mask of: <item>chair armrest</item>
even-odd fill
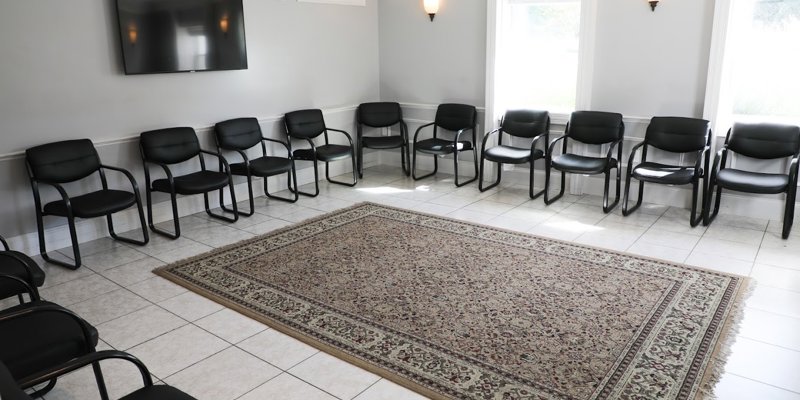
[[[145,174],[148,182],[146,182],[148,186],[150,185],[149,178],[149,173],[148,164],[151,164],[159,166],[164,170],[166,176],[170,186],[174,188],[174,178],[169,167],[165,164],[143,159],[144,165]]]
[[[623,139],[619,139],[611,143],[611,144],[607,153],[606,159],[609,160],[612,158],[614,148],[622,143]],[[621,164],[622,160],[617,160],[619,164],[620,162]]]
[[[551,141],[547,150],[546,159],[551,161],[553,152],[557,143],[562,140],[565,140],[567,136],[563,135]]]
[[[200,153],[206,154],[214,156],[219,159],[221,166],[224,166],[224,173],[225,172],[229,174],[230,173],[230,169],[229,165],[227,161],[221,154],[217,152],[213,152],[208,150],[200,149]]]
[[[27,262],[9,250],[0,252],[1,254],[14,259],[23,266],[26,272],[27,278],[29,283],[33,286],[33,272]],[[38,295],[38,290],[37,293]]]
[[[70,199],[65,189],[58,183],[50,181],[37,179],[35,178],[31,178],[33,183],[34,182],[37,184],[44,184],[55,188],[59,193],[63,201],[64,201],[69,214],[72,215],[72,209]],[[36,190],[38,193],[38,188]]]
[[[705,146],[703,150],[699,152],[698,151],[698,156],[695,162],[695,169],[696,173],[699,173],[703,159],[707,160],[710,152],[710,146]]]
[[[546,138],[549,134],[549,133],[550,132],[546,131],[536,136],[532,139],[531,145],[530,147],[531,155],[533,158],[533,156],[536,146],[541,139],[542,141],[542,138]],[[545,152],[547,149],[547,144],[546,142],[544,148],[545,146]]]
[[[351,149],[353,146],[353,141],[351,135],[347,132],[346,131],[332,128],[326,128],[327,131],[332,131],[341,133],[345,135],[349,142]]]
[[[501,128],[497,128],[485,134],[481,145],[481,154],[483,154],[485,150],[486,144],[489,138],[494,134],[500,132]]]
[[[465,128],[458,131],[457,132],[454,138],[453,142],[454,146],[454,150],[457,150],[457,145],[459,141],[461,134],[462,134],[467,131],[473,130],[472,126],[468,128]]]
[[[128,361],[134,364],[141,373],[145,388],[153,385],[152,378],[146,366],[137,358],[131,354],[116,350],[105,350],[91,353],[77,358],[67,362],[36,376],[36,378],[26,382],[22,386],[28,387],[52,380],[71,372],[97,362],[110,359],[118,359]]]
[[[4,250],[9,251],[10,249],[10,248],[6,240],[0,234],[0,242],[4,248]]]
[[[423,128],[434,125],[434,122],[430,122],[432,123],[425,124],[421,126],[415,131],[414,138],[413,142],[416,143],[418,140],[418,135]]]
[[[65,308],[59,306],[48,304],[34,304],[23,309],[8,313],[0,313],[0,323],[11,320],[24,317],[32,314],[46,312],[51,312],[64,314],[68,316],[76,322],[82,331],[88,350],[93,351],[94,347],[91,343],[91,335],[87,326],[87,322],[73,312]]]
[[[138,196],[139,191],[138,189],[138,185],[134,177],[130,172],[125,169],[117,167],[105,165],[100,165],[100,168],[119,172],[126,176],[130,183],[134,192]]]
[[[725,154],[725,153],[727,149],[724,147],[718,151],[714,159],[714,162],[711,173],[712,182],[713,182],[715,178],[721,167],[724,168],[724,165],[721,165],[721,160]]]
[[[32,301],[40,301],[39,293],[29,282],[23,279],[13,275],[4,274],[0,274],[0,280],[6,280],[13,281],[23,286],[30,297]]]
[[[628,173],[632,173],[631,172],[633,168],[633,163],[635,156],[636,152],[641,148],[647,144],[644,140],[636,145],[632,148],[628,159]]]
[[[800,154],[796,154],[792,159],[790,163],[789,172],[789,176],[790,184],[793,183],[797,187],[798,174],[798,170],[800,162]]]
[[[282,145],[287,149],[287,152],[289,149],[289,145],[285,142],[275,139],[268,138],[264,137],[262,137],[262,141],[267,141],[281,144]]]

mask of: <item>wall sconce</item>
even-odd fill
[[[129,40],[132,46],[135,46],[138,40],[138,29],[135,23],[131,22],[128,26],[128,32]]]
[[[229,29],[229,18],[227,14],[226,14],[224,15],[223,15],[219,22],[219,24],[220,28],[223,33],[223,34],[227,34]]]
[[[433,21],[436,13],[438,12],[439,8],[439,0],[424,0],[423,4],[425,12],[429,15],[431,21]]]
[[[648,1],[651,7],[651,10],[654,12],[659,2],[658,0],[651,0],[649,1]]]

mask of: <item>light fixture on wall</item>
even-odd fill
[[[135,23],[134,22],[130,22],[128,26],[128,33],[129,41],[132,46],[135,46],[138,40],[138,29]]]
[[[649,1],[648,1],[651,7],[651,10],[654,12],[659,2],[658,0],[651,0]]]
[[[229,29],[229,16],[225,13],[220,20],[219,23],[220,28],[223,33],[223,34],[227,34]]]
[[[429,16],[431,21],[433,21],[436,13],[438,12],[439,8],[439,0],[423,0],[424,9],[425,11]]]

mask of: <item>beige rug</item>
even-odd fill
[[[747,284],[746,278],[368,203],[363,203],[158,269],[157,274],[252,317],[316,347],[433,398],[486,399],[686,399],[708,397],[708,389],[717,378]]]

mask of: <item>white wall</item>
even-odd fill
[[[11,236],[35,231],[32,198],[20,152],[28,147],[52,141],[88,137],[102,144],[100,152],[105,162],[131,169],[143,183],[136,141],[115,139],[134,137],[144,130],[174,126],[206,127],[218,121],[238,116],[252,116],[269,119],[298,108],[332,108],[377,100],[379,96],[378,63],[378,0],[368,0],[366,7],[329,5],[280,0],[244,0],[249,70],[129,76],[122,74],[113,0],[39,0],[34,1],[3,1],[0,6],[0,53],[2,60],[0,75],[0,199],[0,235]],[[353,108],[338,110],[334,127],[352,128]],[[266,134],[280,136],[280,131],[269,129]]]

